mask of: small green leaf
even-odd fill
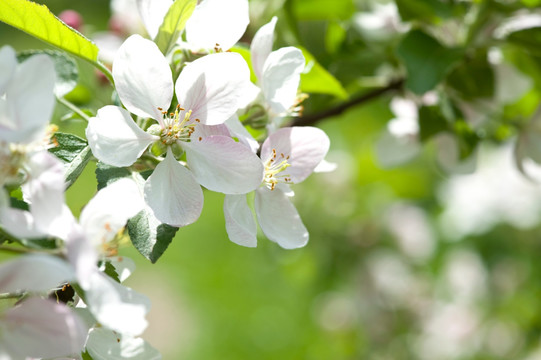
[[[130,170],[126,168],[120,168],[108,165],[98,161],[95,172],[98,184],[98,190],[102,189],[115,181],[121,178],[130,176],[132,174]]]
[[[424,106],[419,109],[419,116],[420,138],[422,142],[426,141],[434,135],[443,131],[449,130],[448,124],[445,118],[442,114],[440,108],[437,106]]]
[[[463,99],[468,100],[472,100],[480,98],[491,98],[494,93],[495,83],[494,72],[488,61],[487,52],[482,50],[476,52],[473,58],[466,60],[449,73],[447,77],[447,84],[459,92]]]
[[[99,269],[104,273],[117,282],[120,283],[120,280],[119,275],[116,270],[114,266],[110,261],[105,260],[99,263],[98,264]]]
[[[86,351],[81,354],[82,358],[82,360],[93,360],[93,359],[89,353],[88,354],[88,350],[85,349],[85,350]]]
[[[128,230],[131,240],[135,247],[142,255],[153,263],[155,263],[163,254],[171,242],[179,228],[164,224],[157,220],[148,208],[142,211],[128,221]]]
[[[62,97],[72,91],[78,83],[78,71],[76,62],[72,58],[61,52],[52,50],[30,50],[19,53],[18,56],[19,61],[23,61],[34,55],[41,54],[47,54],[53,61],[56,74],[56,81],[54,91],[57,97]]]
[[[508,41],[512,43],[520,46],[532,54],[537,56],[541,56],[541,50],[539,45],[541,42],[541,27],[533,27],[514,32],[511,33],[507,38]]]
[[[341,99],[348,99],[348,94],[339,81],[321,65],[317,61],[313,55],[307,50],[301,47],[299,47],[302,51],[306,61],[306,73],[301,74],[300,91],[308,93],[317,93],[333,95]]]
[[[442,45],[434,38],[419,30],[412,30],[402,40],[398,46],[397,51],[397,55],[404,63],[408,73],[406,85],[410,90],[418,94],[422,94],[432,89],[443,80],[445,76],[461,58],[464,55],[462,50],[448,48]]]
[[[197,4],[197,0],[176,0],[169,9],[159,29],[159,31],[154,40],[157,45],[163,54],[167,54],[173,47],[183,31],[187,21],[192,14]]]
[[[57,144],[57,146],[48,150],[65,163],[66,181],[68,187],[72,185],[80,175],[88,163],[92,156],[91,150],[87,142],[83,139],[71,134],[61,133],[56,133],[54,138]]]
[[[28,0],[2,0],[0,3],[0,21],[4,22],[60,49],[89,61],[93,63],[97,63],[98,47],[88,39],[81,34],[64,23],[50,12],[46,6],[37,4]]]
[[[402,0],[396,0],[396,4],[401,18],[404,21],[415,21],[415,20],[427,22],[434,22],[439,18],[450,18],[453,14],[453,10],[452,5],[446,2],[435,0],[418,0],[414,1]]]

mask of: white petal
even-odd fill
[[[262,182],[264,169],[260,160],[250,149],[228,137],[222,136],[211,136],[200,140],[196,140],[185,145],[187,162],[198,182],[210,190],[221,192],[228,194],[245,194],[257,188]]]
[[[1,119],[2,125],[6,125],[11,130],[5,129],[0,130],[0,140],[5,140],[9,142],[19,142],[28,143],[34,141],[44,135],[45,129],[50,120],[55,103],[55,97],[53,91],[56,77],[53,63],[49,56],[40,54],[33,56],[18,66],[6,90],[6,100],[9,119]],[[9,120],[8,124],[4,123]]]
[[[127,111],[119,107],[109,105],[98,110],[97,116],[91,118],[86,130],[86,135],[90,146],[94,155],[101,161],[107,164],[119,167],[129,166],[135,162],[152,142],[159,140],[159,137],[149,134],[145,132],[137,126]]]
[[[261,154],[261,158],[265,163],[272,155],[272,149],[275,149],[278,156],[276,161],[280,161],[282,153],[285,157],[289,156],[288,162],[291,166],[284,171],[291,179],[293,183],[298,183],[302,181],[312,173],[315,168],[324,158],[329,149],[330,143],[329,139],[323,131],[314,127],[295,127],[291,128],[283,128],[270,135],[265,141],[262,147]]]
[[[66,262],[57,257],[41,254],[30,254],[11,260],[5,262],[0,265],[0,292],[4,293],[24,291],[39,292],[46,292],[54,288],[58,287],[61,283],[68,282],[74,279],[74,272],[72,267]]]
[[[168,148],[167,156],[156,168],[145,184],[145,200],[158,220],[169,225],[178,227],[187,225],[196,221],[199,217],[202,210],[203,202],[203,193],[193,174],[178,162],[174,157],[170,148]]]
[[[276,16],[271,19],[270,22],[262,26],[256,33],[252,41],[250,51],[251,49],[251,55],[252,65],[255,73],[258,79],[262,79],[263,67],[266,60],[272,50],[274,37],[274,33],[277,20]]]
[[[193,47],[203,49],[212,49],[218,44],[224,51],[230,49],[243,35],[249,23],[249,12],[247,0],[203,0],[196,8],[186,24],[186,37],[189,44]]]
[[[191,119],[200,119],[202,124],[215,125],[223,123],[233,115],[239,107],[252,92],[253,86],[249,79],[249,69],[242,56],[236,53],[218,53],[205,56],[187,65],[178,78],[175,87],[178,102],[187,110],[192,110]]]
[[[42,151],[32,155],[27,164],[30,175],[30,179],[22,188],[25,198],[31,203],[30,210],[34,218],[35,224],[37,228],[46,233],[50,233],[50,226],[54,223],[55,219],[61,215],[64,204],[64,192],[65,188],[63,163],[58,159],[46,151]]]
[[[79,356],[84,346],[88,331],[84,324],[72,310],[63,304],[58,304],[52,301],[39,298],[29,298],[17,306],[7,311],[3,318],[4,325],[0,325],[0,331],[8,353],[12,354],[13,359],[38,358],[56,358],[66,356]]]
[[[236,114],[229,119],[225,123],[234,136],[238,138],[239,142],[247,146],[255,153],[256,153],[259,148],[259,143],[248,131],[242,124],[238,118]]]
[[[275,242],[285,249],[290,249],[302,247],[306,245],[308,241],[309,235],[295,207],[290,201],[288,196],[278,189],[270,190],[266,188],[261,188],[256,190],[255,207],[257,218],[260,226],[263,232],[270,240]]]
[[[304,68],[305,63],[305,59],[301,51],[294,47],[285,47],[272,52],[268,56],[263,68],[263,74],[260,80],[262,90],[266,100],[274,111],[279,114],[285,112],[294,105],[300,80],[300,75]]]
[[[117,91],[121,101],[129,111],[139,116],[156,119],[161,122],[163,117],[158,107],[165,111],[169,108],[173,94],[173,87],[172,74],[168,63],[154,42],[133,34],[124,43],[118,51],[113,64],[113,75]]]
[[[10,81],[14,73],[17,66],[17,60],[15,50],[9,46],[5,45],[0,50],[0,97],[5,91],[6,87]]]
[[[137,0],[137,7],[142,20],[145,27],[150,37],[150,38],[154,39],[159,31],[159,28],[163,22],[164,18],[173,2],[174,1],[168,0]]]
[[[71,228],[66,241],[67,255],[69,261],[75,269],[77,280],[79,284],[84,290],[88,290],[91,286],[91,279],[93,275],[97,270],[98,253],[95,247],[85,235],[82,228],[77,224]]]
[[[122,336],[110,330],[102,328],[95,328],[90,330],[86,345],[86,349],[92,358],[96,360],[107,359],[143,360],[157,360],[161,359],[160,353],[141,338],[138,338]]]
[[[254,217],[247,203],[247,199],[245,195],[226,195],[224,202],[224,211],[226,230],[231,241],[239,245],[249,247],[257,247],[257,225],[254,219]]]
[[[332,172],[336,170],[338,166],[338,164],[336,163],[330,162],[324,159],[318,164],[314,170],[315,173],[323,173]]]
[[[119,231],[125,226],[128,219],[134,216],[143,209],[145,205],[143,195],[133,180],[127,178],[123,178],[100,190],[88,203],[83,210],[80,217],[80,223],[88,240],[96,247],[112,240]]]
[[[150,302],[147,297],[132,290],[118,283],[102,273],[97,271],[91,276],[89,289],[86,292],[86,302],[90,311],[101,325],[110,329],[126,335],[136,336],[142,333],[147,326],[147,322],[145,316],[150,308]]]
[[[49,235],[37,228],[32,214],[28,211],[12,208],[4,208],[0,214],[0,224],[5,231],[14,236],[22,239],[47,237],[45,236]]]
[[[199,137],[203,138],[214,135],[218,135],[230,137],[231,134],[228,128],[225,124],[215,125],[210,125],[198,124],[195,126],[193,134],[191,136],[192,139],[198,139]]]

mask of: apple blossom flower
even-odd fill
[[[273,17],[271,21],[259,29],[255,35],[251,44],[252,65],[259,84],[266,108],[270,114],[271,122],[271,129],[275,129],[279,118],[288,115],[296,115],[299,109],[296,107],[301,100],[297,95],[300,79],[300,75],[304,69],[305,65],[305,59],[300,49],[293,47],[285,47],[272,51],[274,32],[277,18]]]
[[[90,119],[86,132],[90,147],[97,158],[107,164],[120,167],[132,165],[153,142],[165,148],[166,156],[157,166],[145,185],[145,200],[159,221],[174,226],[182,226],[192,223],[199,217],[204,202],[200,184],[211,190],[231,194],[247,193],[258,187],[262,178],[263,168],[257,156],[244,146],[210,125],[222,124],[235,113],[250,86],[248,67],[240,55],[232,53],[223,53],[208,55],[187,65],[178,78],[174,87],[179,105],[175,108],[174,112],[168,113],[173,95],[173,82],[169,65],[155,44],[134,34],[121,47],[113,65],[113,75],[120,99],[130,112],[140,117],[153,119],[157,122],[145,132],[135,124],[127,110],[114,106],[107,106],[99,110],[96,117]],[[181,148],[186,154],[186,160],[189,170],[176,160],[173,152]]]
[[[322,130],[312,127],[281,128],[269,136],[262,145],[261,158],[265,168],[265,175],[260,187],[255,192],[255,210],[258,222],[264,234],[272,241],[276,242],[282,247],[288,249],[297,248],[306,245],[309,235],[296,209],[289,199],[291,192],[288,185],[299,183],[306,179],[322,161],[329,148],[329,140],[327,136]],[[227,232],[231,241],[244,246],[253,247],[257,246],[257,226],[247,202],[247,195],[226,195],[224,203],[224,211]]]
[[[224,51],[228,50],[236,44],[244,33],[249,23],[249,5],[247,0],[204,0],[199,2],[194,11],[188,20],[185,28],[187,44],[189,48],[197,51],[203,49],[213,49],[217,47]],[[149,36],[153,39],[155,38],[166,14],[173,2],[172,0],[137,0],[138,9]]]

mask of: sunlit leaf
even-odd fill
[[[334,0],[331,2],[327,0],[295,0],[293,3],[293,10],[296,16],[300,20],[334,20],[338,19],[345,20],[350,18],[355,11],[355,7],[352,0]]]
[[[344,99],[348,98],[348,94],[339,81],[334,76],[318,63],[314,56],[307,50],[301,47],[299,47],[302,51],[306,61],[306,66],[305,73],[301,74],[301,81],[300,88],[302,92],[311,93],[317,93],[333,95],[339,98]]]
[[[46,6],[37,4],[28,0],[2,0],[0,3],[0,21],[4,22],[35,37],[60,49],[94,63],[97,63],[98,48],[95,44],[81,34],[64,23],[50,12]]]
[[[161,26],[160,26],[159,31],[154,40],[163,54],[167,54],[171,50],[183,31],[187,21],[192,14],[197,4],[197,0],[176,0],[171,6],[168,11]]]

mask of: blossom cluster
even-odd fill
[[[186,24],[185,32],[165,54],[155,42],[172,1],[141,0],[136,2],[148,38],[133,33],[116,49],[112,64],[112,77],[119,103],[102,107],[87,119],[86,140],[93,156],[101,165],[126,170],[128,176],[108,178],[77,219],[65,203],[68,164],[54,155],[54,149],[59,147],[55,126],[50,124],[58,91],[54,60],[46,54],[35,55],[23,60],[7,45],[0,50],[0,245],[25,254],[0,264],[0,296],[14,302],[0,317],[0,360],[33,358],[158,359],[161,355],[140,337],[147,325],[145,317],[150,307],[148,298],[121,284],[134,270],[134,261],[118,255],[118,248],[129,236],[142,234],[126,230],[128,220],[143,216],[147,224],[157,224],[177,228],[191,224],[199,218],[204,203],[202,188],[225,194],[224,213],[227,233],[231,242],[250,247],[257,246],[258,224],[266,237],[286,249],[302,247],[308,242],[308,232],[291,200],[293,193],[289,186],[302,182],[322,163],[329,148],[329,139],[322,130],[312,127],[282,127],[285,118],[299,115],[299,105],[305,95],[299,93],[300,76],[305,67],[305,57],[297,47],[285,47],[272,51],[276,17],[260,28],[251,42],[249,63],[237,52],[231,50],[244,33],[249,22],[247,0],[228,1],[204,0],[196,6]]]

